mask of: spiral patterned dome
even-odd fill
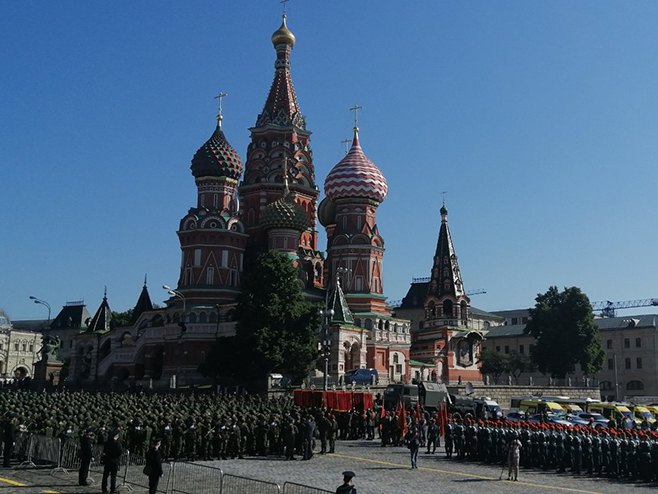
[[[265,229],[282,228],[287,228],[302,231],[308,227],[308,218],[305,210],[298,204],[294,201],[294,197],[286,191],[282,197],[267,205],[263,213],[262,224]]]
[[[228,142],[222,130],[220,125],[218,125],[209,140],[204,143],[197,151],[192,159],[191,170],[195,178],[207,176],[226,177],[238,180],[242,173],[243,168],[242,163],[238,155]]]
[[[343,198],[366,198],[380,203],[386,198],[388,189],[385,177],[373,162],[369,160],[362,150],[358,138],[358,129],[355,129],[352,147],[344,158],[334,166],[325,179],[324,188],[326,196],[332,201]]]

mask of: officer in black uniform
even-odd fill
[[[336,489],[335,494],[357,494],[356,488],[352,484],[352,480],[355,476],[355,473],[351,471],[345,471],[342,473],[343,477],[343,484]]]
[[[78,482],[80,486],[86,486],[90,485],[88,478],[90,464],[93,456],[93,448],[94,440],[93,442],[94,429],[87,429],[80,438],[80,457],[81,461],[79,471],[79,477]]]

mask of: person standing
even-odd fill
[[[163,474],[161,451],[160,453],[161,440],[157,438],[152,441],[151,446],[146,454],[146,458],[144,472],[148,477],[149,481],[149,494],[156,494],[160,478]]]
[[[115,430],[110,433],[109,437],[104,446],[102,462],[103,462],[104,468],[101,487],[103,494],[107,493],[107,485],[108,477],[110,477],[110,493],[116,493],[116,479],[123,450],[122,444],[119,440],[119,430]]]
[[[352,480],[355,476],[355,473],[351,471],[346,471],[342,473],[343,477],[343,484],[336,489],[335,494],[357,494],[356,488],[352,484]]]
[[[440,448],[439,437],[439,429],[435,419],[431,419],[427,429],[427,454],[434,454],[436,450],[437,444]]]
[[[16,420],[11,416],[9,414],[3,424],[3,433],[2,437],[3,443],[3,467],[10,467],[10,462],[13,455],[14,447],[16,439]]]
[[[78,482],[80,486],[86,486],[90,485],[88,478],[89,470],[93,455],[93,436],[94,432],[93,429],[86,429],[80,438],[80,457],[81,461],[79,471],[79,477]]]
[[[520,451],[522,447],[521,441],[515,436],[509,444],[508,455],[508,480],[512,480],[517,481],[518,477],[520,458]]]

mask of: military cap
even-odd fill
[[[342,474],[344,478],[346,481],[351,480],[354,476],[355,478],[355,473],[352,471],[344,471]]]

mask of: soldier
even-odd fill
[[[354,472],[350,471],[346,471],[342,473],[343,477],[343,484],[336,489],[335,494],[357,494],[357,490],[352,484],[352,480],[355,476]]]
[[[110,493],[116,493],[116,478],[123,450],[122,444],[119,440],[119,431],[115,430],[110,433],[107,441],[104,446],[102,461],[104,468],[101,487],[104,494],[107,493],[107,486],[108,476],[110,479]]]
[[[335,453],[335,448],[336,438],[338,430],[338,424],[334,414],[330,414],[329,417],[328,438],[329,446],[329,453]]]
[[[444,441],[445,441],[445,452],[447,458],[451,458],[453,453],[453,434],[454,426],[452,421],[449,421],[447,425],[446,425]]]
[[[78,483],[81,486],[86,486],[90,485],[88,479],[89,469],[93,456],[93,441],[94,429],[88,429],[80,436],[80,459],[81,461],[79,470]]]
[[[303,441],[303,460],[310,460],[313,455],[313,447],[315,428],[315,423],[311,415],[309,413],[304,424]]]
[[[3,423],[3,467],[10,467],[10,463],[16,439],[16,419],[10,414],[8,414]]]
[[[518,479],[520,456],[520,453],[522,448],[522,444],[520,440],[515,436],[509,444],[508,455],[508,480],[512,480],[517,481]]]
[[[439,437],[439,429],[435,419],[431,419],[428,426],[427,435],[427,454],[434,454],[436,450],[437,444],[438,444],[440,448]]]
[[[289,417],[288,422],[284,425],[283,430],[283,436],[284,448],[285,460],[296,460],[294,455],[296,438],[299,432],[297,428],[293,417]]]

